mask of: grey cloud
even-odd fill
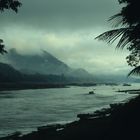
[[[5,12],[0,15],[1,22],[0,23],[1,30],[0,34],[0,38],[3,38],[6,45],[10,48],[15,48],[22,53],[38,53],[42,49],[46,50],[54,55],[72,67],[79,67],[84,68],[92,72],[97,72],[101,70],[114,72],[115,70],[119,72],[124,69],[128,68],[126,63],[124,65],[125,59],[124,55],[120,54],[113,54],[114,48],[107,48],[105,43],[101,43],[94,40],[94,37],[101,33],[110,27],[107,19],[111,16],[115,14],[119,11],[120,7],[117,0],[26,0],[22,1],[23,5],[19,10],[18,15],[10,11]]]
[[[23,5],[19,10],[19,14],[15,14],[10,12],[3,13],[1,16],[2,22],[4,27],[6,21],[6,24],[17,24],[17,26],[20,26],[20,24],[24,26],[34,26],[40,28],[42,27],[48,29],[60,29],[64,28],[68,30],[69,29],[75,29],[92,28],[93,26],[97,26],[106,24],[106,21],[109,17],[117,12],[119,8],[117,0],[70,0],[72,1],[64,0],[35,0],[26,0],[22,1]]]

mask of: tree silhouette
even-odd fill
[[[113,21],[116,23],[113,25],[115,28],[115,29],[105,32],[97,37],[96,38],[96,39],[103,40],[107,41],[108,43],[112,43],[118,39],[119,39],[119,41],[116,47],[117,48],[121,48],[122,50],[125,46],[130,52],[130,54],[126,58],[128,65],[129,65],[135,68],[128,74],[128,76],[132,74],[136,74],[136,75],[140,74],[140,9],[139,0],[118,0],[119,2],[119,4],[123,4],[123,6],[120,12],[120,13],[117,14],[113,16],[109,19],[109,21]]]
[[[18,0],[0,0],[0,12],[4,12],[6,10],[10,10],[10,9],[17,13],[18,12],[18,8],[22,5],[21,4]],[[3,41],[4,40],[0,39],[0,53],[3,54],[8,52],[4,49],[5,45],[4,46]]]

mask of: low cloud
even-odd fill
[[[22,54],[40,54],[41,50],[45,50],[49,52],[72,67],[77,68],[84,68],[92,73],[111,73],[124,73],[128,68],[124,58],[128,55],[128,52],[115,51],[115,45],[109,46],[106,43],[97,41],[94,38],[101,33],[111,28],[107,22],[107,19],[111,16],[115,14],[120,10],[120,6],[116,0],[73,0],[69,1],[63,0],[55,1],[57,0],[39,0],[41,1],[26,0],[22,1],[23,5],[19,10],[19,13],[17,14],[8,11],[0,15],[1,21],[0,25],[1,27],[0,38],[3,38],[7,49],[16,48],[17,51]]]
[[[84,68],[90,72],[93,73],[101,73],[99,72],[106,73],[110,72],[115,73],[119,73],[125,71],[122,69],[127,69],[128,67],[126,63],[125,58],[128,54],[126,51],[122,52],[119,50],[115,50],[113,45],[109,46],[105,43],[96,41],[93,36],[97,36],[95,35],[98,34],[98,30],[96,33],[95,31],[77,32],[73,33],[69,32],[60,33],[56,32],[38,32],[38,34],[34,34],[37,32],[34,30],[25,30],[21,28],[17,29],[19,30],[14,30],[7,29],[3,35],[4,37],[5,35],[5,40],[7,47],[7,49],[16,48],[17,51],[22,54],[37,54],[41,53],[42,50],[45,50],[49,52],[55,56],[59,59],[66,63],[70,66],[74,68]],[[9,30],[10,30],[11,34],[14,34],[14,36],[9,35]]]

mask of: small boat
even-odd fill
[[[123,86],[131,86],[131,84],[124,83]]]
[[[95,94],[95,92],[93,91],[89,91],[89,94]]]

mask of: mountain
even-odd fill
[[[60,75],[50,75],[32,74],[24,74],[20,72],[14,68],[10,65],[8,64],[0,63],[0,91],[6,90],[14,90],[31,89],[35,89],[52,88],[60,88],[65,87],[65,85],[69,82],[71,82],[70,79],[66,79],[64,76]]]
[[[15,68],[19,70],[20,72],[28,74],[38,74],[36,73],[47,75],[53,74],[54,75],[65,75],[63,76],[78,78],[83,79],[87,79],[93,80],[93,75],[89,74],[86,70],[82,69],[73,69],[68,66],[68,65],[61,61],[51,54],[46,51],[42,51],[42,54],[38,55],[22,55],[18,53],[15,49],[11,49],[6,57],[8,58],[5,58],[9,60],[11,65]]]
[[[34,88],[38,87],[39,88],[43,86],[43,87],[49,84],[58,84],[56,85],[62,84],[79,83],[83,82],[86,83],[87,81],[87,80],[79,78],[70,77],[70,76],[58,75],[48,74],[50,75],[40,74],[39,73],[33,74],[26,74],[19,71],[12,67],[11,65],[3,63],[0,63],[0,90],[4,88],[6,89],[9,88],[16,88],[20,89],[29,88]]]
[[[86,83],[86,82],[107,83],[118,82],[116,83],[125,82],[139,82],[140,80],[132,77],[128,78],[124,75],[104,75],[102,74],[94,76],[94,78],[93,80],[93,76],[89,77],[90,75],[86,70],[82,69],[78,69],[74,70],[70,69],[67,65],[64,64],[64,66],[68,69],[69,73],[66,70],[67,74],[59,74],[58,76],[58,72],[56,76],[56,74],[41,74],[36,71],[32,72],[30,70],[29,72],[30,68],[27,73],[20,72],[20,71],[8,64],[2,63],[0,63],[0,83],[6,82],[27,83],[27,82],[32,83],[50,83],[48,84],[57,83],[77,83],[82,82]],[[58,61],[59,62],[61,63],[61,61]],[[20,65],[23,66],[23,64]],[[29,64],[28,68],[30,66]],[[18,54],[17,56],[19,57]],[[17,58],[16,56],[15,58]],[[57,59],[55,60],[57,61]],[[33,68],[32,70],[33,71]]]
[[[0,86],[1,88],[1,84],[4,83],[16,83],[18,85],[22,83],[46,83],[50,84],[59,83],[64,83],[73,82],[74,79],[70,78],[67,78],[62,75],[51,75],[35,74],[25,74],[20,72],[11,66],[11,65],[3,63],[0,63],[0,84],[1,82]]]
[[[17,81],[15,82],[21,81],[22,77],[22,74],[11,66],[11,65],[6,64],[2,63],[0,63],[0,82],[13,82]]]
[[[74,82],[94,82],[98,83],[115,82],[119,83],[120,82],[138,82],[139,80],[129,77],[128,79],[126,75],[115,75],[107,74],[107,75],[102,73],[98,74],[95,73],[93,77],[93,75],[89,73],[84,69],[78,68],[80,69],[74,69],[70,67],[66,64],[55,57],[46,51],[42,51],[42,54],[38,55],[22,55],[18,53],[15,49],[10,49],[12,50],[9,50],[7,55],[2,56],[3,61],[7,62],[11,65],[7,65],[3,63],[1,63],[0,68],[0,76],[1,76],[0,80],[3,81],[6,79],[10,81],[14,81],[15,79],[17,80],[23,78],[24,81],[29,81],[33,82],[34,81],[47,82],[51,83],[52,82],[63,82],[67,83]],[[13,74],[15,78],[10,78]]]

